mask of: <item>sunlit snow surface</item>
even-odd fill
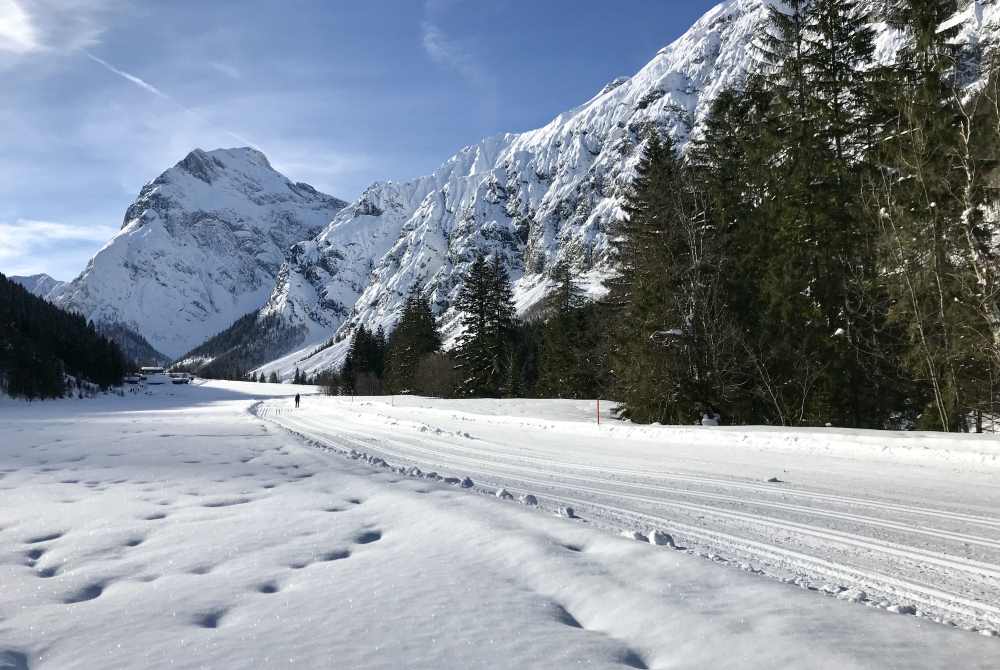
[[[547,507],[532,509],[509,501],[345,458],[302,440],[269,420],[295,416],[288,386],[214,383],[190,387],[161,387],[151,395],[27,404],[0,400],[0,668],[459,668],[884,668],[1000,668],[1000,641],[910,616],[841,601],[673,549],[622,538],[582,507],[576,520],[556,518]],[[579,446],[592,455],[588,404],[530,402],[509,404],[394,406],[395,400],[334,400],[305,395],[299,418],[317,423],[329,440],[337,440],[338,416],[353,425],[344,437],[378,444],[390,436],[434,435],[423,444],[508,436],[510,443],[549,459],[557,441],[568,459]],[[651,459],[637,466],[657,469],[654,448],[620,424],[605,445],[612,450],[631,438]],[[860,473],[883,461],[850,457]],[[744,477],[754,480],[771,469],[748,467]],[[949,492],[956,506],[969,492]],[[711,470],[709,449],[698,469]]]

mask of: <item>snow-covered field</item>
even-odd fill
[[[1000,668],[1000,640],[820,594],[668,547],[639,542],[606,531],[618,525],[672,532],[677,543],[699,551],[715,537],[727,562],[758,550],[754,565],[770,571],[773,559],[787,554],[790,569],[819,569],[821,547],[830,547],[824,561],[839,573],[852,552],[865,574],[879,572],[869,595],[891,583],[935,585],[951,608],[967,599],[970,619],[987,623],[995,606],[998,536],[995,443],[983,440],[959,451],[929,438],[918,448],[906,440],[878,453],[859,438],[754,431],[743,444],[730,444],[740,431],[678,431],[613,424],[590,426],[587,405],[555,402],[466,403],[305,397],[302,410],[292,409],[289,386],[214,383],[190,387],[161,387],[149,395],[40,403],[0,402],[0,669],[92,668],[505,668],[618,667],[681,668]],[[477,480],[469,490],[318,449],[320,443]],[[475,493],[498,483],[540,496],[542,510]],[[571,501],[580,519],[556,518],[548,510]],[[309,435],[312,444],[278,426],[276,421]],[[922,563],[927,574],[921,581],[910,564]],[[762,483],[774,474],[786,483]]]

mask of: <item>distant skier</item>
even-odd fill
[[[719,413],[713,409],[709,409],[703,413],[701,420],[701,426],[719,426],[721,421],[721,417]]]
[[[297,408],[299,408],[300,404],[300,395],[296,393],[294,400],[296,409]]]

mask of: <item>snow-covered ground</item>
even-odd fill
[[[256,411],[325,446],[374,455],[393,465],[414,466],[446,476],[471,477],[485,492],[504,487],[514,495],[533,494],[551,511],[569,505],[593,526],[642,532],[661,527],[689,552],[882,608],[913,608],[933,619],[990,634],[1000,630],[1000,445],[997,436],[961,436],[867,431],[639,426],[613,420],[605,403],[603,425],[597,426],[594,402],[560,401],[441,401],[407,398],[317,398],[293,414],[281,406],[265,404]]]
[[[815,538],[816,510],[842,511],[846,495],[859,498],[852,516],[889,517],[890,513],[861,503],[876,494],[901,526],[948,528],[951,532],[919,540],[923,553],[951,557],[949,570],[928,560],[927,568],[947,575],[964,571],[956,552],[937,547],[959,533],[969,537],[969,561],[995,562],[996,552],[971,540],[997,539],[997,524],[984,523],[997,494],[995,465],[962,458],[941,465],[907,461],[898,450],[870,460],[767,444],[766,431],[727,453],[722,445],[737,433],[720,430],[690,446],[702,432],[667,440],[668,431],[613,425],[590,428],[588,407],[570,403],[444,403],[335,399],[307,396],[297,413],[288,397],[296,387],[208,382],[193,387],[162,387],[147,395],[39,403],[0,402],[0,669],[141,668],[523,668],[599,667],[882,668],[1000,668],[1000,641],[936,623],[838,600],[672,549],[605,533],[614,520],[596,489],[612,488],[624,519],[642,507],[641,527],[672,531],[678,544],[699,542],[639,499],[678,500],[675,489],[743,498],[762,517],[788,522],[755,486],[782,456],[783,505],[813,509],[789,535]],[[403,450],[424,464],[441,460],[441,474],[469,474],[481,485],[502,470],[512,490],[537,492],[544,506],[579,497],[575,521],[429,479],[404,476],[390,469],[327,452],[274,424],[274,419],[339,448]],[[903,478],[874,490],[875,468]],[[860,486],[836,493],[829,490],[850,475]],[[712,514],[705,511],[704,532],[720,532]],[[985,567],[978,581],[984,591],[996,586]],[[722,509],[722,501],[695,497],[707,509]],[[966,590],[963,597],[985,605],[988,597]],[[827,478],[816,474],[828,463],[841,463]],[[913,501],[929,493],[920,504],[927,516],[911,510]]]

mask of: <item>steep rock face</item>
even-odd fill
[[[262,152],[247,148],[209,151],[196,150],[144,187],[126,213],[121,231],[93,257],[81,275],[48,296],[59,306],[80,312],[98,324],[121,324],[145,337],[155,349],[175,358],[265,303],[274,285],[289,246],[314,235],[346,204],[303,183],[294,183],[273,169]]]
[[[376,183],[357,202],[345,208],[319,236],[296,247],[296,255],[281,269],[279,280],[261,315],[278,315],[307,332],[307,346],[263,368],[286,376],[297,366],[313,372],[341,362],[350,332],[359,324],[390,329],[399,316],[403,297],[415,283],[430,294],[447,333],[455,332],[453,304],[463,276],[478,251],[502,255],[515,282],[515,292],[521,314],[531,310],[545,294],[550,270],[560,261],[568,261],[593,294],[602,293],[601,281],[613,269],[608,235],[632,178],[646,126],[654,126],[683,145],[692,135],[717,94],[741,81],[752,63],[748,46],[767,12],[763,0],[731,0],[717,6],[634,76],[615,80],[587,102],[535,131],[497,136],[461,150],[433,174],[403,183]]]
[[[23,286],[26,290],[39,297],[45,298],[51,293],[65,284],[44,273],[39,274],[24,276],[13,276],[9,277],[10,280]]]

